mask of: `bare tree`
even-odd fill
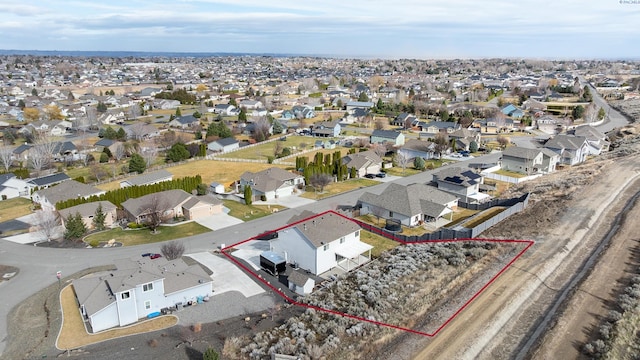
[[[158,153],[157,149],[154,144],[150,143],[146,143],[144,149],[141,153],[142,157],[144,158],[147,165],[147,168],[151,166],[152,166],[156,159]]]
[[[283,145],[281,141],[275,141],[274,146],[274,156],[277,157],[282,153],[283,149]]]
[[[138,116],[140,116],[142,111],[142,110],[139,104],[136,103],[130,106],[129,105],[128,113],[132,120],[137,120]]]
[[[510,145],[510,140],[506,137],[499,135],[497,138],[497,142],[498,142],[502,150],[506,148],[509,143]]]
[[[397,165],[401,167],[404,173],[407,167],[411,160],[410,156],[405,152],[401,151],[395,154],[395,161]]]
[[[39,174],[42,169],[48,167],[51,163],[53,156],[54,151],[56,144],[50,140],[48,136],[44,134],[40,134],[34,141],[34,145],[30,151],[29,158],[32,168]]]
[[[56,234],[57,228],[59,224],[59,218],[58,214],[54,211],[46,209],[42,209],[35,213],[36,225],[39,233],[43,236],[46,241],[50,241],[54,239]]]
[[[90,167],[90,173],[95,177],[98,182],[102,180],[102,178],[107,176],[107,174],[103,167],[97,164],[95,164]]]
[[[443,134],[437,134],[434,140],[435,147],[434,150],[438,155],[438,157],[441,157],[443,153],[445,153],[449,148],[449,142],[447,141],[447,137]]]
[[[185,247],[184,243],[177,241],[173,241],[165,243],[161,246],[161,252],[163,256],[169,260],[174,260],[179,258],[183,255],[185,251]]]
[[[330,184],[333,180],[333,176],[329,174],[323,173],[318,173],[310,176],[309,181],[312,186],[321,188],[320,189],[320,193],[324,192],[324,187]]]
[[[598,119],[598,112],[599,110],[595,103],[590,103],[587,107],[584,118],[586,123],[593,123],[597,121]]]
[[[7,146],[1,146],[0,149],[0,161],[6,172],[8,172],[12,164],[12,160],[13,150],[11,147]]]
[[[383,144],[377,143],[379,144],[371,144],[371,148],[373,152],[381,158],[386,154],[387,150],[386,146]]]
[[[177,143],[180,139],[178,135],[173,131],[166,131],[160,136],[156,138],[156,141],[160,147],[161,151],[169,148]]]
[[[141,140],[146,134],[146,129],[145,131],[146,126],[147,125],[142,122],[137,122],[127,127],[130,131],[130,137],[136,140]]]
[[[165,214],[169,208],[166,202],[157,194],[153,194],[150,198],[149,202],[144,206],[146,209],[146,223],[153,233],[157,233],[157,229],[162,223],[167,218]]]
[[[381,118],[377,120],[376,121],[374,125],[374,129],[377,130],[383,130],[385,126],[385,121]]]
[[[256,141],[260,142],[269,139],[270,133],[271,125],[266,117],[261,117],[254,122],[254,128],[252,136]]]
[[[124,145],[120,142],[119,142],[115,144],[112,154],[114,158],[118,161],[119,161],[124,158],[126,154],[126,150]]]

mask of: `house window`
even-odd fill
[[[389,213],[389,217],[392,218],[393,216],[393,212],[390,211]]]
[[[153,290],[153,283],[147,283],[149,284],[144,284],[143,287],[143,292],[153,291],[151,290]]]
[[[355,237],[359,237],[360,233],[359,235],[359,230],[355,232]]]
[[[121,297],[123,300],[126,299],[130,298],[130,292],[128,291],[126,292],[121,293]]]
[[[340,244],[344,243],[345,241],[345,237],[341,237],[340,240]]]
[[[150,300],[148,300],[144,302],[144,306],[146,310],[149,310],[151,308],[151,304]]]
[[[329,244],[325,244],[323,248],[325,252],[326,251],[329,249]]]

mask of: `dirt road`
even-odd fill
[[[536,244],[480,297],[434,339],[424,341],[425,347],[415,358],[448,358],[465,359],[478,358],[505,359],[515,357],[520,345],[552,302],[557,293],[568,281],[608,229],[608,223],[628,193],[622,191],[638,177],[638,155],[620,159],[601,161],[566,170],[543,178],[538,182],[532,182],[525,191],[533,191],[536,202],[526,211],[511,218],[483,235],[489,237],[520,238],[536,240]]]
[[[609,246],[584,282],[579,287],[575,294],[567,304],[565,311],[558,317],[555,327],[548,332],[541,342],[541,346],[535,353],[534,358],[553,358],[573,359],[582,357],[581,349],[584,344],[597,339],[598,328],[611,310],[615,309],[614,305],[617,297],[624,285],[624,279],[634,272],[640,264],[640,259],[637,255],[640,250],[640,241],[637,234],[637,220],[640,216],[640,204],[637,204],[628,212],[617,233],[611,240]],[[626,198],[640,190],[640,183],[636,182],[635,186],[631,187],[622,198]]]

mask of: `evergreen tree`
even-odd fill
[[[175,115],[176,117],[180,117],[182,116],[180,107],[177,107],[176,110]]]
[[[64,237],[67,240],[77,240],[82,238],[87,230],[81,215],[77,211],[75,215],[71,214],[67,217],[65,224],[65,228]]]
[[[116,136],[116,140],[117,139],[121,141],[125,141],[127,137],[126,133],[124,129],[125,128],[120,127],[117,132]]]
[[[423,158],[419,156],[418,156],[414,158],[414,165],[415,169],[420,170],[424,170],[425,166],[425,162]]]
[[[243,107],[242,107],[238,116],[238,121],[243,122],[247,122],[247,113],[245,108]]]
[[[146,169],[146,162],[143,157],[139,154],[136,153],[131,156],[129,163],[129,171],[132,172],[136,172],[140,174],[144,172]]]
[[[115,140],[118,136],[116,131],[111,127],[107,127],[103,134],[104,138],[112,140]]]
[[[247,205],[251,205],[252,203],[252,190],[250,186],[246,185],[245,184],[244,190],[244,194],[245,204]]]
[[[185,145],[181,143],[175,143],[170,149],[167,153],[167,159],[171,160],[173,162],[178,162],[190,158],[190,154]]]
[[[106,215],[103,211],[102,205],[100,203],[97,208],[92,221],[95,228],[95,229],[100,231],[105,229],[105,223]]]

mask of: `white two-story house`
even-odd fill
[[[372,246],[360,241],[360,226],[354,222],[342,216],[332,212],[326,212],[315,216],[297,221],[293,220],[292,226],[286,228],[278,232],[278,238],[271,241],[271,251],[282,256],[289,263],[296,263],[300,268],[308,270],[314,274],[319,275],[339,266],[347,271],[369,260]]]
[[[190,301],[196,302],[212,295],[212,280],[199,265],[188,265],[180,259],[168,261],[164,258],[151,259],[147,256],[116,261],[116,270],[97,276],[86,277],[74,280],[73,285],[83,319],[88,322],[93,333],[108,329],[113,327],[129,325],[152,314],[160,313],[163,308],[183,305]]]

